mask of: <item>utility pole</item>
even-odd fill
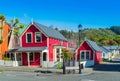
[[[80,39],[81,33],[80,35],[82,26],[80,23],[78,26],[78,39],[79,37],[78,42],[78,48],[80,45]],[[81,67],[80,60],[81,60],[79,55],[79,74],[81,74]]]

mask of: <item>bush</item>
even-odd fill
[[[4,57],[3,61],[4,60],[7,61],[11,61],[11,58]]]
[[[62,62],[58,62],[57,67],[57,69],[62,69]]]
[[[102,58],[103,63],[104,62],[108,62],[110,60],[107,58]]]

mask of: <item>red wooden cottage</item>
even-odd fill
[[[66,38],[61,34],[57,31],[53,29],[40,24],[35,22],[34,22],[29,25],[29,26],[25,28],[24,32],[21,34],[20,39],[20,47],[15,49],[13,49],[9,52],[15,59],[17,65],[16,66],[20,65],[27,66],[40,66],[44,67],[46,66],[51,67],[55,66],[56,63],[62,61],[61,56],[61,49],[64,48],[68,48],[68,43]]]
[[[90,40],[86,39],[80,46],[77,50],[76,53],[77,51],[76,55],[77,53],[77,61],[82,60],[80,61],[86,64],[83,66],[91,66],[95,64],[99,64],[102,60],[102,52],[99,46],[94,42]]]

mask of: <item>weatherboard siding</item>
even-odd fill
[[[54,61],[54,53],[53,49],[55,45],[60,45],[60,44],[65,47],[68,48],[68,42],[66,41],[62,41],[61,43],[61,40],[53,38],[49,38],[49,48],[48,46],[49,50],[49,61]]]
[[[89,50],[90,52],[90,60],[93,60],[93,51],[91,47],[90,47],[86,41],[78,48],[77,53],[77,60],[80,60],[80,51],[83,50],[81,51],[86,50],[84,51]]]
[[[93,47],[89,45],[87,41],[84,41],[80,46],[77,51],[77,59],[79,62],[80,58],[80,51],[88,51],[89,49],[90,53],[90,60],[94,60],[94,64],[100,64],[98,63],[102,62],[102,52],[98,51],[96,51],[92,48]],[[95,57],[95,58],[94,59],[94,57]]]
[[[3,39],[5,39],[5,40],[2,42],[2,44],[0,44],[0,49],[2,54],[0,54],[0,59],[2,59],[5,54],[8,51],[9,38],[7,36],[9,34],[9,31],[10,31],[10,26],[6,23],[4,26],[2,30],[3,30],[2,37]],[[6,37],[7,37],[7,38]],[[6,39],[5,38],[6,38]]]
[[[40,59],[40,53],[35,52],[34,55],[34,61],[30,62],[30,66],[41,66]],[[27,53],[24,53],[23,51],[22,56],[22,65],[27,66],[28,66],[28,62]]]
[[[102,52],[98,52],[98,50],[95,55],[95,64],[100,64],[98,63],[102,62]]]
[[[25,32],[22,36],[22,47],[34,47],[43,46],[47,46],[47,38],[42,32],[42,42],[38,43],[35,42],[35,32],[40,32],[40,30],[39,30],[33,25],[31,25]],[[26,43],[26,39],[27,41],[26,37],[26,33],[32,33],[32,43]]]

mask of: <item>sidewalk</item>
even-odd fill
[[[38,67],[26,67],[22,66],[18,67],[6,67],[0,66],[0,70],[6,71],[10,71],[23,72],[30,72],[43,73],[47,73],[51,74],[49,73],[53,74],[51,73],[58,74],[62,74],[63,72],[63,70],[61,69],[53,69],[47,68],[49,69],[45,69]],[[93,72],[92,68],[85,68],[81,70],[82,72],[82,74],[88,73],[92,73]],[[79,71],[76,71],[76,75],[78,72]]]

